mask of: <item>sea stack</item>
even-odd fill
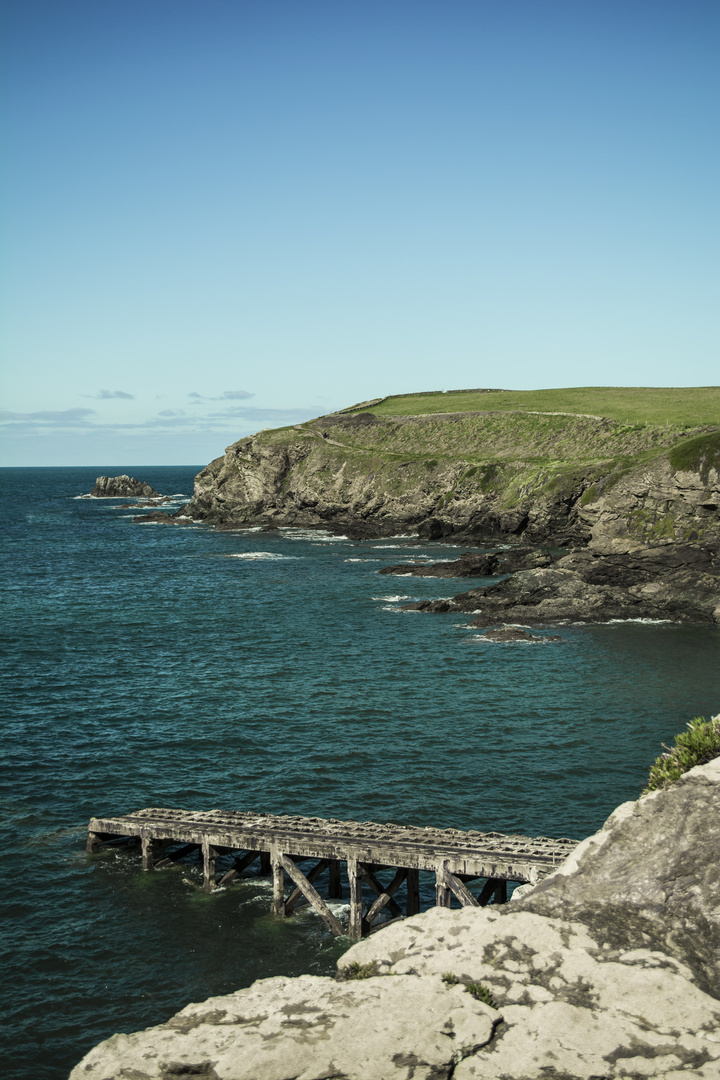
[[[90,493],[91,497],[101,498],[106,497],[130,497],[159,498],[163,497],[151,485],[125,474],[114,477],[102,476],[97,477],[95,485]]]

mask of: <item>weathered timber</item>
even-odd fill
[[[388,905],[394,916],[398,916],[402,914],[400,907],[392,898],[392,893],[383,886],[378,880],[373,872],[372,868],[364,864],[360,864],[359,871],[361,875],[363,883],[367,883],[378,898],[385,898],[382,906]],[[385,867],[377,867],[377,869],[385,869]]]
[[[285,902],[284,907],[285,915],[291,914],[299,901],[305,894],[302,888],[298,885]],[[321,860],[310,872],[305,875],[307,882],[311,884],[329,867],[329,860]]]
[[[444,885],[449,891],[453,893],[463,906],[467,906],[478,907],[479,903],[467,888],[465,883],[458,877],[454,876],[444,864],[440,871],[438,871],[442,878]]]
[[[406,904],[406,913],[408,917],[420,913],[419,878],[419,871],[415,869],[407,869],[406,888],[407,893]]]
[[[342,899],[341,871],[341,867],[339,859],[331,859],[329,862],[329,873],[328,896],[333,899]]]
[[[374,902],[369,909],[365,917],[368,927],[371,927],[375,919],[390,901],[401,884],[406,880],[408,872],[406,869],[399,869],[390,883]]]
[[[345,933],[342,926],[324,902],[308,879],[291,859],[284,855],[280,854],[279,859],[280,866],[291,878],[302,892],[334,935],[341,936]]]
[[[489,878],[478,896],[478,902],[479,906],[486,906],[492,897],[497,903],[505,902],[507,898],[506,887],[506,882],[498,878]]]
[[[260,856],[260,872],[273,874],[273,912],[280,918],[291,912],[303,895],[335,934],[341,933],[340,924],[312,885],[327,869],[329,897],[341,899],[340,865],[345,862],[350,904],[348,935],[355,940],[371,929],[373,922],[385,907],[397,918],[404,912],[393,896],[404,883],[406,892],[405,915],[419,911],[419,872],[435,873],[437,905],[450,906],[453,895],[462,905],[474,906],[507,900],[507,882],[535,883],[561,863],[578,843],[574,840],[487,833],[338,820],[215,810],[199,812],[153,808],[122,815],[92,818],[88,826],[87,850],[94,853],[104,843],[124,837],[140,839],[144,869],[153,870],[161,846],[182,843],[186,846],[168,858],[174,860],[198,846],[203,855],[203,887],[210,892],[216,885],[215,859],[225,853],[246,853],[236,857],[234,867],[220,878],[225,885]],[[365,884],[376,895],[364,919],[362,891]],[[383,885],[375,875],[387,867],[397,871],[390,885]],[[486,882],[476,900],[466,883],[480,878]],[[306,876],[295,863],[313,859],[317,863]],[[295,890],[285,900],[285,873],[295,882]]]

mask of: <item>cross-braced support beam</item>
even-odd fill
[[[288,899],[293,907],[297,902],[295,898],[299,891],[306,898],[334,935],[342,936],[344,931],[340,923],[327,906],[315,889],[312,883],[292,860],[276,848],[272,853],[272,861],[274,885],[273,909],[276,916],[283,917],[288,913],[284,893],[284,876],[286,872],[297,887]],[[311,871],[311,875],[318,876],[328,865],[327,860],[323,860]]]

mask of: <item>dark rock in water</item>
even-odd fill
[[[467,553],[456,560],[446,561],[430,564],[417,564],[407,563],[380,569],[379,574],[389,574],[408,575],[420,577],[437,577],[441,578],[458,577],[489,577],[502,572],[498,567],[498,557],[493,553],[471,554]]]
[[[135,502],[125,504],[124,509],[142,509],[150,507],[155,508],[164,505],[173,504],[174,500],[169,496],[161,496],[145,499],[141,499]]]
[[[544,636],[533,634],[526,630],[519,627],[508,627],[502,627],[490,628],[484,634],[480,635],[480,639],[495,642],[541,642],[539,643],[562,641],[561,637],[556,635],[550,636]]]
[[[546,552],[528,548],[485,553],[465,553],[455,560],[426,564],[407,563],[381,569],[379,573],[441,578],[460,577],[488,577],[510,573],[522,569],[534,569],[551,565],[553,560]]]
[[[163,497],[149,484],[124,474],[115,477],[101,476],[96,479],[96,483],[90,494],[93,497],[101,498],[106,497],[127,497],[158,498]]]
[[[707,545],[703,550],[687,545],[668,545],[662,548],[648,549],[621,555],[599,556],[587,550],[571,553],[552,566],[523,570],[493,585],[481,586],[443,601],[421,601],[407,606],[408,610],[432,612],[467,612],[479,616],[471,625],[482,627],[495,620],[534,625],[552,625],[562,621],[599,622],[614,619],[660,619],[683,622],[720,623],[720,549]]]
[[[430,517],[420,523],[417,528],[419,538],[434,540],[440,539],[450,535],[454,532],[454,526],[450,523],[434,517]]]

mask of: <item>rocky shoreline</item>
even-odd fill
[[[138,523],[194,520],[225,529],[296,527],[322,529],[357,540],[412,534],[423,540],[494,551],[469,552],[443,565],[387,568],[382,572],[444,577],[511,577],[441,600],[413,604],[415,611],[475,613],[482,627],[508,621],[550,626],[558,622],[640,618],[720,624],[720,434],[717,428],[678,429],[624,424],[597,417],[562,416],[532,417],[487,413],[385,418],[363,412],[325,417],[293,428],[262,432],[232,445],[196,477],[194,498],[172,515],[156,509],[135,518]]]
[[[554,560],[544,552],[536,553],[540,566],[511,572],[517,561],[503,552],[478,557],[464,556],[457,561],[426,566],[394,566],[380,572],[418,576],[486,576],[505,573],[510,577],[460,593],[447,600],[425,600],[404,605],[402,609],[439,613],[470,613],[476,616],[469,625],[482,628],[502,623],[519,623],[529,625],[555,625],[562,622],[604,622],[616,619],[647,619],[720,624],[720,546],[669,545],[630,553],[601,556],[585,548]],[[529,561],[533,553],[523,553],[522,559]]]

